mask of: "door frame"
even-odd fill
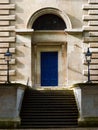
[[[67,44],[65,43],[57,43],[59,44],[53,43],[48,43],[44,44],[46,43],[42,44],[40,43],[38,44],[37,42],[37,45],[34,45],[33,48],[35,48],[34,51],[34,61],[32,62],[34,62],[33,66],[34,64],[33,69],[34,67],[33,72],[33,76],[32,74],[34,81],[33,86],[36,88],[41,88],[45,86],[41,86],[41,75],[40,71],[41,73],[40,66],[41,66],[40,59],[41,58],[40,55],[41,52],[56,52],[54,51],[58,52],[58,86],[54,86],[57,87],[65,87],[67,83]],[[50,88],[50,86],[47,86],[48,87]],[[45,87],[46,89],[46,85]]]

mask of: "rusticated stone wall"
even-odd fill
[[[14,55],[15,52],[15,46],[14,48],[15,41],[15,37],[14,33],[15,29],[15,24],[13,27],[13,22],[15,19],[15,14],[11,14],[13,13],[11,12],[15,10],[15,4],[11,4],[9,0],[0,0],[0,82],[5,82],[6,80],[7,70],[6,72],[7,68],[7,64],[4,59],[4,55],[8,48],[8,47],[10,48],[10,52]],[[10,76],[14,76],[15,74],[15,69],[12,67],[10,69]],[[11,65],[12,66],[16,63],[15,62],[14,56],[13,57],[10,63]]]
[[[88,0],[88,3],[83,5],[83,9],[84,13],[83,17],[84,25],[84,46],[87,45],[85,46],[89,46],[92,53],[92,58],[90,68],[91,75],[91,79],[92,81],[97,83],[98,81],[98,1],[96,0]],[[87,75],[87,71],[84,70],[84,75],[88,76]],[[86,64],[85,60],[84,63],[85,64]],[[86,51],[85,49],[84,53]]]

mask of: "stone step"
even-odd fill
[[[28,89],[25,93],[22,105],[21,114],[20,112],[21,122],[22,120],[20,129],[21,128],[57,128],[61,128],[69,126],[77,126],[78,111],[77,108],[74,95],[72,89],[71,91],[63,90],[46,90],[38,91],[31,89],[29,91]],[[73,96],[74,98],[74,99],[72,98]],[[71,100],[70,98],[71,95]],[[39,97],[39,101],[38,99]]]

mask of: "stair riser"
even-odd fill
[[[71,91],[55,90],[44,90],[38,91],[34,90],[34,92],[31,88],[31,90],[27,90],[24,96],[24,100],[22,105],[21,114],[20,112],[21,120],[21,128],[61,128],[66,127],[68,126],[73,127],[77,126],[78,112],[74,95],[72,89]]]

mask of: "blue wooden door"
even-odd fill
[[[58,86],[58,52],[41,52],[41,86]]]

